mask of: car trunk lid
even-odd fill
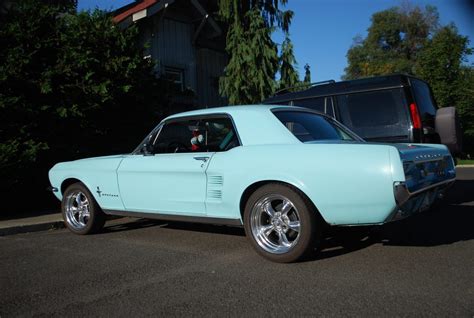
[[[455,174],[454,163],[450,154],[446,147],[436,145],[436,147],[432,146],[409,144],[396,144],[394,145],[398,150],[402,162],[408,190],[412,193],[445,181],[450,180],[455,178]]]

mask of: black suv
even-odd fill
[[[311,84],[311,87],[301,91],[279,94],[264,101],[265,104],[295,105],[313,109],[333,117],[344,124],[366,140],[376,142],[431,143],[442,143],[448,146],[452,153],[459,153],[461,149],[461,131],[454,107],[444,107],[438,109],[430,88],[427,83],[415,77],[397,74],[393,75],[338,82],[333,80]]]

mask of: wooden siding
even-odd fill
[[[152,58],[158,62],[157,72],[161,74],[165,67],[170,67],[183,70],[185,86],[197,92],[196,77],[196,65],[195,50],[192,45],[193,28],[192,24],[165,18],[161,19],[157,15],[152,24],[153,32],[151,41],[151,52]]]
[[[223,106],[227,101],[219,95],[218,88],[218,82],[220,75],[221,77],[227,62],[226,54],[205,48],[201,48],[197,50],[197,64],[198,102],[200,107],[206,107]]]
[[[199,108],[225,105],[225,100],[219,96],[218,89],[218,79],[222,74],[227,61],[225,53],[208,48],[204,48],[193,45],[193,38],[196,26],[191,23],[186,21],[182,16],[168,16],[170,12],[164,17],[160,14],[140,22],[139,27],[142,44],[149,43],[149,48],[146,50],[145,55],[150,55],[157,63],[156,71],[158,76],[162,75],[165,67],[169,67],[183,70],[185,87],[194,91],[196,95],[195,102],[195,106]]]

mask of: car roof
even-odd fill
[[[315,113],[313,110],[295,106],[269,105],[241,105],[239,106],[233,106],[210,108],[196,110],[175,114],[168,117],[163,121],[175,119],[205,115],[225,114],[230,115],[237,130],[241,142],[243,146],[253,145],[276,144],[294,144],[301,143],[274,115],[271,110],[280,109],[284,110],[286,109],[296,111],[306,111]]]
[[[233,114],[238,113],[251,111],[252,112],[266,112],[274,108],[279,108],[283,106],[279,105],[269,105],[259,104],[257,105],[242,105],[219,107],[214,107],[183,112],[175,114],[168,116],[165,120],[184,117],[205,115],[214,114],[228,114],[232,116]]]

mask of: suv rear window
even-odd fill
[[[275,111],[274,114],[285,126],[296,137],[302,142],[318,141],[323,140],[359,140],[356,136],[352,136],[349,132],[343,130],[342,126],[337,125],[333,120],[314,113],[301,111]]]
[[[408,140],[409,127],[407,109],[403,89],[396,89],[384,90],[360,93],[347,94],[338,96],[338,106],[342,122],[361,137],[368,140],[386,139],[387,136],[398,141]]]

